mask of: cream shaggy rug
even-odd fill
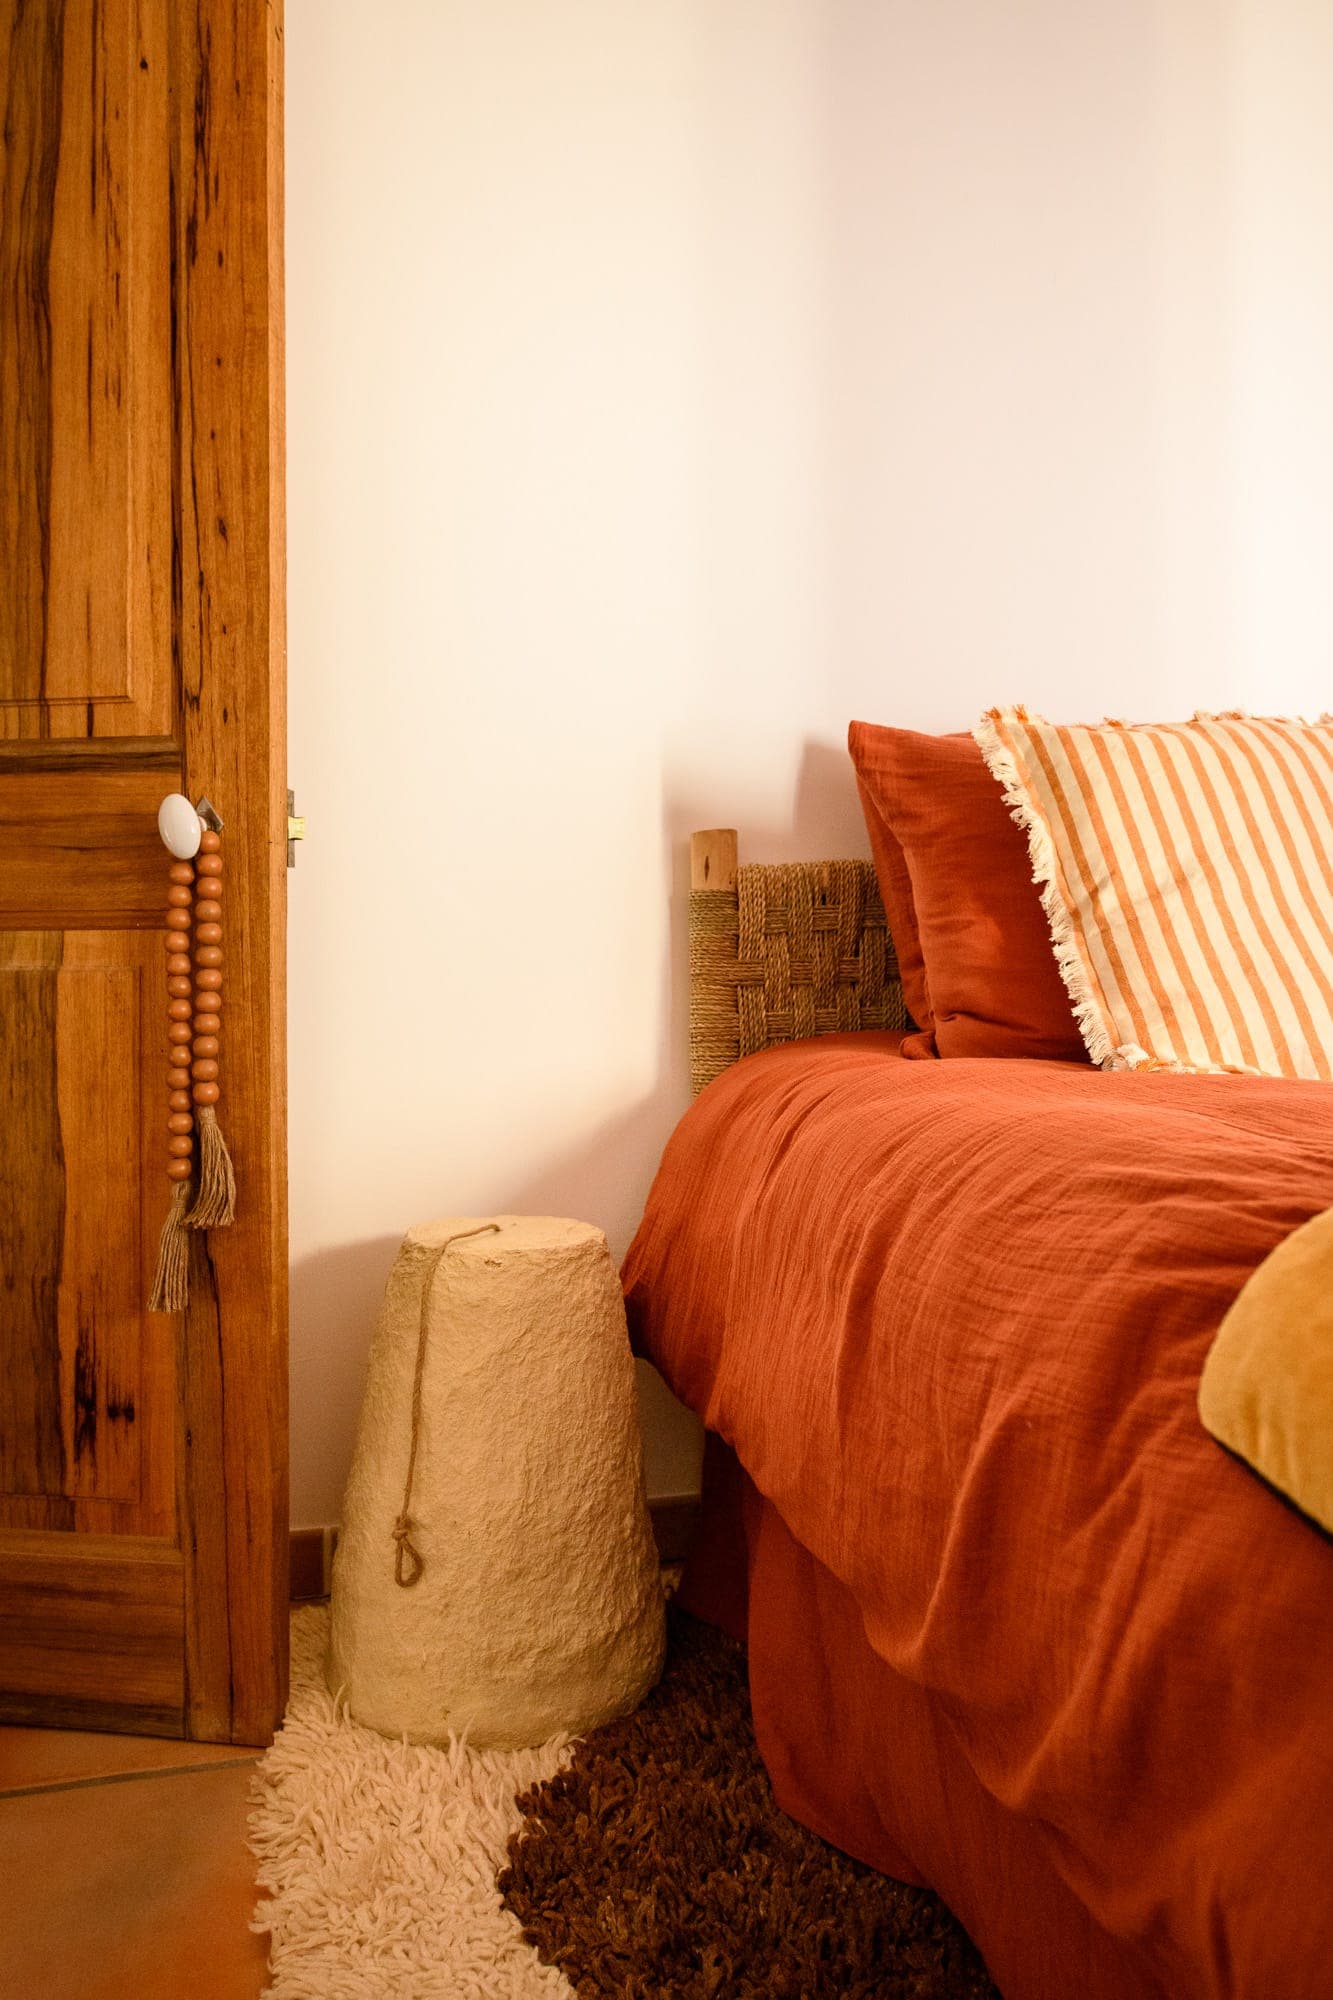
[[[324,1688],[322,1665],[328,1630],[328,1608],[308,1605],[292,1616],[291,1694],[285,1724],[256,1771],[249,1843],[259,1862],[257,1880],[268,1896],[257,1905],[251,1928],[270,1935],[271,2000],[544,2000],[571,1992],[566,1981],[523,1943],[519,1921],[502,1907],[496,1885],[510,1837],[523,1824],[515,1796],[567,1767],[571,1751],[565,1738],[523,1752],[474,1751],[461,1742],[437,1749],[390,1741],[350,1720]]]

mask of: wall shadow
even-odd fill
[[[801,752],[789,815],[751,816],[699,790],[663,788],[661,869],[656,886],[666,906],[660,969],[654,1082],[645,1095],[534,1164],[529,1160],[510,1182],[489,1183],[478,1212],[579,1215],[604,1229],[616,1262],[624,1257],[664,1147],[690,1101],[688,1056],[690,833],[701,827],[738,822],[744,859],[830,858],[867,851],[854,782],[844,747],[808,739]],[[300,1416],[292,1435],[292,1487],[304,1496],[298,1527],[336,1519],[355,1438],[370,1338],[401,1233],[334,1245],[298,1259],[291,1269],[292,1344],[291,1401]],[[638,1364],[650,1496],[677,1497],[697,1492],[701,1430],[645,1361]],[[404,1229],[423,1217],[405,1217]]]
[[[371,1334],[401,1234],[335,1245],[295,1261],[291,1268],[290,1407],[302,1417],[291,1425],[291,1481],[293,1491],[320,1496],[305,1503],[293,1527],[320,1526],[338,1517],[360,1410]],[[351,1322],[365,1327],[364,1339],[350,1343],[340,1333]],[[317,1332],[322,1321],[340,1331],[339,1338],[320,1340]]]

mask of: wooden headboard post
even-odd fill
[[[737,1058],[779,1042],[834,1032],[907,1026],[898,971],[871,864],[860,860],[739,866],[737,832],[714,828],[691,836],[690,959],[690,1047],[692,1088],[696,1093]]]
[[[691,891],[721,890],[730,892],[735,888],[738,863],[738,835],[736,829],[714,829],[693,832],[690,843]]]

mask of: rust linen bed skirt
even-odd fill
[[[851,1593],[793,1538],[776,1509],[759,1494],[728,1447],[711,1433],[707,1440],[703,1520],[680,1589],[681,1605],[747,1643],[756,1737],[782,1809],[841,1849],[898,1880],[933,1888],[956,1914],[980,1949],[1005,2000],[1170,2000],[1148,1966],[1101,1930],[1052,1866],[1032,1827],[999,1806],[981,1785],[929,1692],[902,1677],[872,1651]]]

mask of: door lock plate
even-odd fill
[[[295,793],[289,788],[287,794],[287,867],[294,867],[296,843],[304,839],[306,832],[306,819],[295,814]]]

